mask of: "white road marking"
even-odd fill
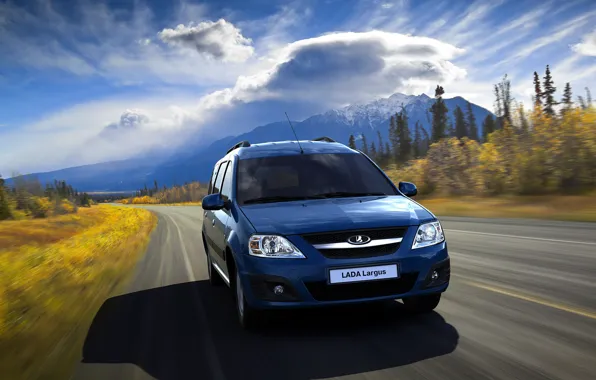
[[[176,227],[177,232],[180,239],[180,243],[184,261],[186,270],[190,281],[194,282],[197,280],[196,279],[192,270],[189,257],[184,244],[184,240],[182,236],[180,228],[173,218],[171,216],[167,215]]]
[[[461,230],[447,229],[443,229],[447,232],[457,232],[461,233],[482,235],[491,236],[503,237],[523,239],[532,240],[543,241],[564,243],[575,244],[592,245],[596,245],[596,242],[575,241],[555,239],[543,238],[523,236],[503,234],[490,233],[480,232]]]

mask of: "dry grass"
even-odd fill
[[[9,220],[0,222],[0,250],[4,250],[10,248],[16,248],[22,245],[29,244],[50,244],[70,237],[83,230],[100,222],[105,215],[99,208],[79,208],[78,213],[64,215],[48,218],[24,220]]]
[[[493,197],[488,198],[478,197],[444,198],[414,198],[438,216],[457,216],[499,218],[525,218],[596,222],[596,195],[584,195],[580,196],[527,196]]]
[[[79,214],[62,216],[43,220],[28,220],[0,223],[0,350],[0,371],[2,378],[11,379],[31,378],[58,379],[68,378],[76,362],[80,359],[82,344],[92,319],[102,303],[122,286],[146,246],[150,233],[156,224],[156,217],[146,210],[104,205],[79,210]]]

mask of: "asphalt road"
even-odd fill
[[[83,359],[76,369],[75,379],[274,379],[489,379],[596,379],[596,224],[455,218],[442,218],[452,258],[452,282],[436,312],[421,317],[407,316],[396,301],[373,307],[356,307],[279,314],[266,329],[258,333],[243,332],[237,322],[231,292],[225,288],[211,288],[207,282],[206,262],[200,239],[201,207],[148,207],[157,213],[159,221],[144,259],[140,263],[128,293],[107,300],[98,313],[89,331],[83,351]]]

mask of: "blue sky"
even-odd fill
[[[552,1],[356,0],[290,1],[257,0],[196,2],[186,1],[0,1],[0,173],[7,177],[14,170],[24,173],[123,158],[162,146],[174,146],[198,135],[203,142],[254,128],[260,124],[280,120],[281,107],[292,107],[292,118],[299,119],[324,110],[356,102],[364,102],[396,92],[431,95],[437,83],[444,85],[448,97],[459,95],[492,110],[492,86],[506,72],[511,79],[514,99],[529,104],[534,70],[543,76],[545,65],[550,63],[556,85],[561,91],[566,81],[571,83],[575,95],[583,95],[586,86],[596,91],[596,2],[589,0]],[[227,127],[213,120],[227,120]]]

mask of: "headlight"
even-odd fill
[[[249,254],[253,256],[271,258],[306,258],[292,243],[282,236],[272,235],[252,235],[249,240]]]
[[[427,223],[420,225],[416,233],[412,249],[416,249],[433,245],[443,242],[445,240],[442,228],[439,221]]]

